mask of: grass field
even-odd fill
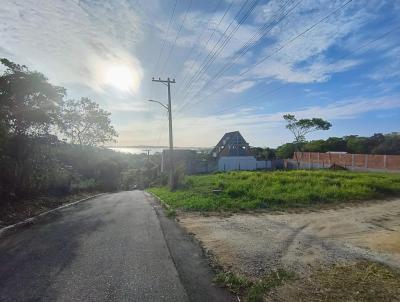
[[[379,199],[395,196],[400,196],[400,174],[378,173],[360,173],[356,172],[319,170],[309,171],[292,171],[256,172],[243,171],[186,177],[184,182],[177,191],[171,192],[165,187],[152,188],[148,190],[175,209],[194,210],[204,211],[260,209],[264,208],[275,209],[302,207],[324,203],[336,203],[349,201]],[[220,190],[215,192],[212,190]]]

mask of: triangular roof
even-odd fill
[[[251,153],[249,149],[249,145],[240,133],[239,131],[229,132],[224,134],[224,135],[217,144],[212,151],[212,153],[215,157],[224,156],[251,156]]]

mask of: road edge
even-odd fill
[[[47,215],[58,211],[65,208],[72,206],[81,202],[101,196],[106,194],[108,193],[102,193],[94,195],[69,203],[65,204],[56,208],[43,212],[35,216],[26,219],[11,225],[9,225],[0,229],[0,239],[9,235],[29,225],[35,224],[36,222],[40,221],[40,219]]]
[[[160,222],[160,226],[164,236],[171,257],[174,263],[182,284],[186,291],[191,302],[201,302],[205,301],[228,302],[238,301],[236,296],[232,295],[229,291],[213,283],[213,277],[215,277],[216,272],[208,255],[198,241],[179,224],[179,220],[172,218],[166,216],[165,209],[170,209],[164,201],[154,194],[148,191],[144,191],[146,197],[153,208]]]

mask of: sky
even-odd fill
[[[65,87],[69,98],[89,97],[111,113],[113,124],[119,134],[117,145],[168,145],[168,122],[166,109],[157,104],[146,101],[151,99],[167,103],[167,87],[161,83],[152,82],[152,78],[175,79],[176,83],[171,84],[174,142],[176,146],[209,147],[215,145],[225,132],[239,130],[251,146],[276,147],[293,139],[281,116],[289,112],[299,118],[322,117],[334,125],[327,131],[313,133],[307,139],[315,139],[354,134],[363,136],[400,131],[400,0],[207,0],[115,0],[111,1],[89,0],[2,0],[0,8],[0,56],[46,74],[51,83]]]

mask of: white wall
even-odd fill
[[[218,170],[221,171],[242,170],[254,170],[258,168],[262,168],[263,167],[258,167],[257,161],[254,156],[241,156],[223,157],[225,156],[218,158]]]
[[[218,171],[246,170],[268,169],[272,169],[283,168],[283,160],[277,160],[257,161],[254,156],[233,156],[231,157],[220,157],[218,160]]]

